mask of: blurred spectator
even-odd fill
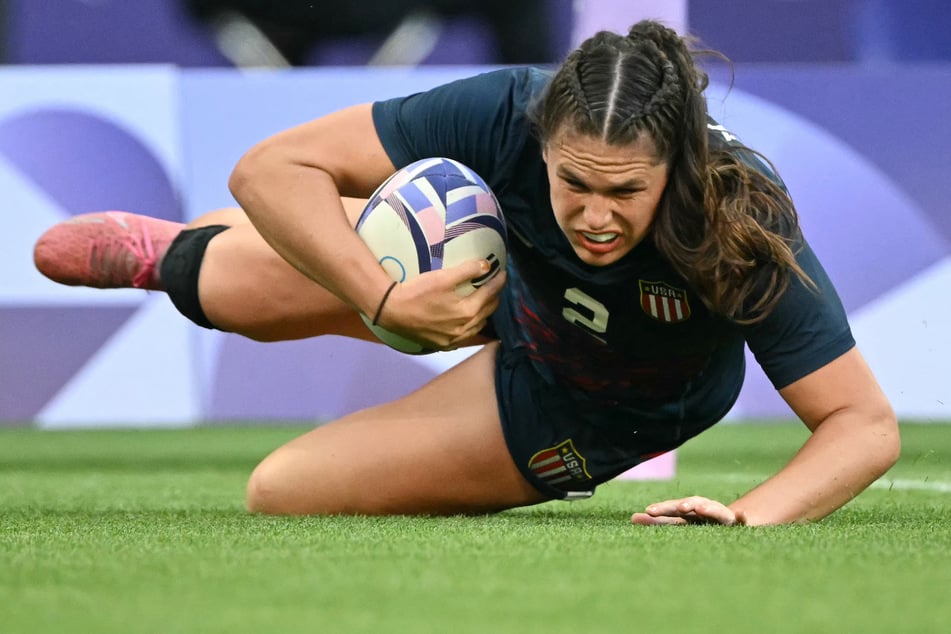
[[[340,1],[316,0],[183,0],[189,11],[211,28],[220,50],[237,66],[299,66],[309,63],[311,53],[319,43],[332,39],[367,36],[380,42],[368,63],[385,65],[419,64],[433,51],[446,18],[472,17],[484,22],[493,37],[497,59],[487,61],[506,64],[543,63],[554,61],[557,55],[551,16],[552,8],[562,4],[544,0],[361,0]]]

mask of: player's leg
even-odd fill
[[[183,230],[216,225],[229,226],[250,223],[247,215],[239,208],[222,208],[207,213],[187,224],[134,213],[118,211],[99,212],[77,215],[50,228],[34,244],[34,262],[39,271],[54,281],[67,285],[86,286],[97,288],[142,288],[148,290],[166,290],[159,276],[160,266],[169,247]]]
[[[245,211],[239,207],[229,207],[214,210],[207,212],[187,223],[184,228],[189,229],[214,225],[236,226],[242,224],[251,223]]]
[[[512,460],[504,440],[496,402],[494,373],[497,344],[491,344],[413,393],[396,401],[364,410],[317,428],[277,449],[255,469],[248,484],[247,503],[251,511],[276,514],[458,514],[491,512],[543,502],[546,498],[525,480]]]
[[[198,300],[207,320],[217,328],[238,333],[259,341],[276,341],[304,338],[326,334],[334,334],[376,341],[354,309],[295,269],[269,246],[249,222],[235,225],[211,238],[202,254],[197,281]]]
[[[209,232],[210,239],[201,245],[202,251],[193,253],[172,253],[169,258],[188,257],[196,264],[183,267],[163,267],[163,275],[189,276],[188,283],[194,285],[195,301],[200,305],[201,315],[216,328],[240,334],[259,341],[280,341],[332,334],[376,341],[359,316],[351,307],[292,267],[268,245],[239,208],[213,211],[190,223],[188,228],[198,233]],[[354,226],[365,205],[364,199],[343,198],[342,202],[349,219]],[[181,241],[171,248],[183,251],[192,247]],[[177,288],[182,280],[167,280],[172,289]],[[176,302],[182,312],[189,316],[189,309]],[[215,232],[222,225],[229,225],[228,230]]]
[[[293,339],[333,333],[375,341],[355,311],[323,288],[303,276],[274,252],[254,229],[242,209],[230,208],[212,211],[186,225],[132,213],[106,212],[77,216],[48,230],[35,244],[34,257],[37,268],[47,277],[63,284],[107,288],[139,288],[168,291],[179,308],[194,321],[265,341]],[[354,226],[366,201],[344,198],[344,208]],[[177,266],[162,267],[169,253]]]
[[[67,285],[100,288],[140,288],[148,290],[163,290],[163,285],[158,276],[158,266],[169,246],[184,228],[185,224],[125,212],[109,211],[75,216],[48,229],[34,244],[34,262],[38,270],[52,280]]]

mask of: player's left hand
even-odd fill
[[[735,511],[723,503],[700,496],[693,496],[684,498],[660,502],[649,505],[644,512],[632,514],[631,523],[638,525],[674,525],[697,524],[744,525],[746,521],[742,511]]]

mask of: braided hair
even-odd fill
[[[565,126],[614,146],[634,144],[645,135],[653,144],[658,157],[669,166],[668,182],[650,232],[657,249],[688,282],[709,309],[740,324],[760,321],[772,310],[794,275],[815,287],[795,260],[794,244],[800,243],[797,213],[784,188],[739,158],[739,149],[758,154],[740,145],[711,149],[708,139],[708,116],[704,94],[709,78],[696,62],[698,55],[715,53],[692,48],[693,41],[654,21],[646,20],[633,25],[627,36],[605,31],[595,34],[569,55],[530,114],[536,133],[543,144]]]

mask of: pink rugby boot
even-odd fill
[[[184,224],[125,212],[110,211],[79,215],[53,226],[40,237],[34,248],[34,261],[38,270],[49,279],[65,285],[99,288],[138,288],[150,290],[164,290],[159,275],[159,264],[169,245],[185,226]]]

